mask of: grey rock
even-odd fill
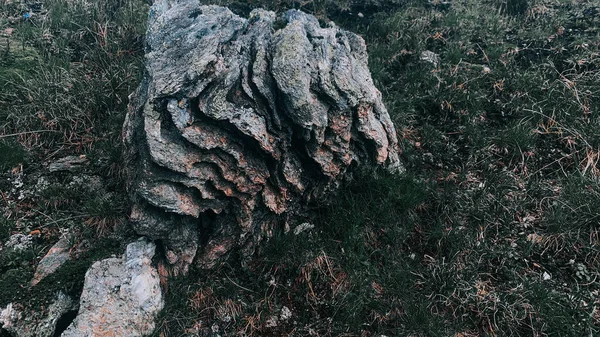
[[[131,99],[123,131],[129,190],[134,206],[131,216],[133,227],[140,234],[162,242],[169,263],[182,272],[195,260],[200,267],[211,268],[235,247],[241,249],[244,256],[250,256],[259,242],[278,228],[289,228],[289,222],[299,214],[305,215],[309,202],[323,202],[337,187],[351,167],[359,165],[383,166],[393,171],[401,171],[396,132],[368,69],[366,47],[363,39],[332,24],[322,28],[315,17],[293,10],[280,15],[260,9],[252,11],[248,19],[237,16],[226,8],[215,6],[200,6],[197,1],[155,1],[150,11],[147,36],[146,75]]]
[[[298,235],[306,231],[310,231],[310,230],[314,229],[315,226],[313,224],[309,223],[303,223],[295,227],[293,231],[294,235]]]
[[[53,245],[47,253],[38,264],[31,283],[33,287],[38,284],[45,277],[53,273],[66,262],[70,260],[71,236],[69,235],[65,235],[59,239],[59,241]]]
[[[123,258],[110,258],[94,263],[86,273],[83,291],[81,296],[79,313],[73,322],[62,335],[62,337],[87,337],[107,335],[114,336],[145,336],[151,334],[155,327],[155,319],[163,307],[163,300],[158,273],[151,264],[151,260],[155,253],[155,244],[143,238],[128,245]]]
[[[424,50],[420,55],[420,60],[431,64],[435,67],[436,67],[440,64],[440,59],[439,55],[431,51],[427,50]]]
[[[60,159],[54,162],[49,164],[49,171],[52,172],[65,171],[74,172],[82,169],[86,165],[88,164],[88,159],[83,155],[81,156],[68,156]]]
[[[60,317],[75,308],[75,302],[67,295],[61,292],[58,292],[53,303],[45,311],[35,312],[20,311],[11,302],[4,308],[0,310],[0,328],[9,332],[12,336],[19,337],[49,337],[54,336],[57,323]]]
[[[283,306],[281,310],[280,316],[280,320],[282,321],[286,321],[290,319],[292,316],[292,312],[288,307],[284,306]]]
[[[9,332],[15,333],[17,322],[21,319],[22,315],[14,306],[11,302],[5,308],[0,309],[0,327],[5,330]]]
[[[18,233],[18,234],[11,235],[8,240],[5,244],[4,246],[9,249],[11,249],[15,251],[22,251],[27,250],[31,248],[33,244],[33,237],[30,235],[26,235]]]

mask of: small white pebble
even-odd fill
[[[551,279],[551,275],[549,273],[545,272],[544,272],[542,276],[543,280],[549,280]]]
[[[284,306],[283,306],[281,311],[280,318],[282,321],[286,321],[290,319],[292,317],[292,313],[290,309],[288,307]]]

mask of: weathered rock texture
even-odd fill
[[[71,239],[71,235],[65,235],[55,244],[51,248],[38,264],[31,285],[35,286],[45,277],[53,273],[65,263],[70,260]]]
[[[55,336],[55,332],[59,319],[64,315],[76,308],[76,303],[67,295],[61,292],[56,293],[55,300],[46,308],[38,312],[27,310],[22,311],[18,309],[21,306],[16,306],[10,303],[4,308],[0,308],[0,336],[6,336],[2,333],[5,331],[10,335],[16,337],[50,337]]]
[[[374,87],[367,65],[367,53],[363,39],[332,24],[322,28],[316,18],[293,9],[278,17],[274,12],[254,10],[248,19],[237,16],[226,8],[214,6],[199,6],[197,1],[176,2],[164,0],[155,2],[151,9],[147,36],[146,77],[131,98],[130,109],[124,127],[124,138],[131,193],[134,203],[131,219],[137,233],[162,241],[169,262],[184,272],[195,257],[201,267],[210,268],[222,256],[237,246],[246,255],[251,254],[259,241],[276,227],[288,225],[294,215],[304,213],[307,203],[321,200],[336,187],[350,167],[358,164],[379,165],[395,170],[400,167],[395,129],[382,102],[380,92]]]
[[[158,273],[151,264],[151,260],[155,253],[155,244],[143,238],[128,245],[123,258],[111,258],[95,262],[86,273],[83,291],[80,300],[79,313],[73,322],[61,336],[66,337],[125,336],[145,336],[151,334],[155,327],[155,319],[164,306]]]

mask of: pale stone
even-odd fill
[[[18,311],[11,302],[5,308],[0,311],[0,327],[8,332],[15,337],[50,337],[54,336],[57,323],[60,318],[68,312],[74,310],[74,301],[67,295],[62,292],[58,292],[54,300],[47,309],[39,312],[29,311]]]
[[[62,335],[62,337],[128,336],[147,336],[154,330],[156,317],[163,307],[163,298],[160,286],[158,273],[150,262],[155,252],[155,244],[143,238],[128,245],[126,252],[122,258],[110,258],[94,263],[86,273],[84,286],[80,301],[80,312],[74,321]]]

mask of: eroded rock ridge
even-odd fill
[[[316,18],[294,9],[279,16],[266,10],[254,10],[247,19],[236,15],[226,8],[215,6],[199,6],[197,1],[174,2],[156,1],[151,9],[147,37],[146,74],[141,85],[132,96],[128,115],[124,127],[124,138],[129,176],[129,188],[134,204],[131,219],[136,232],[162,242],[168,262],[184,272],[195,259],[201,267],[210,268],[225,254],[237,247],[247,256],[253,252],[258,242],[276,228],[292,224],[294,215],[304,214],[307,204],[323,199],[337,187],[346,172],[356,165],[380,165],[392,170],[400,169],[396,132],[368,69],[366,48],[363,39],[332,24],[322,27]]]

